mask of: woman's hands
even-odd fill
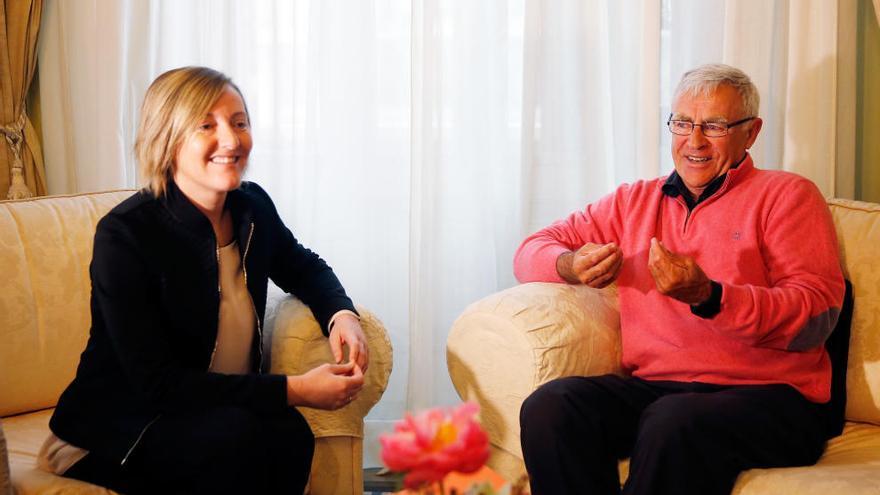
[[[287,396],[288,404],[292,406],[303,406],[329,410],[339,409],[353,401],[364,384],[364,378],[362,370],[353,360],[345,364],[323,364],[301,375],[287,376]]]
[[[287,392],[288,404],[292,406],[304,406],[328,410],[333,410],[341,408],[354,400],[364,384],[364,374],[369,362],[369,353],[364,333],[356,316],[346,312],[335,317],[328,339],[332,354],[337,364],[323,364],[301,375],[287,377]],[[347,345],[349,349],[348,363],[340,364],[343,359],[343,345]]]
[[[343,344],[348,345],[349,349],[348,361],[356,363],[364,373],[366,372],[369,364],[369,352],[366,339],[358,318],[352,314],[346,312],[337,316],[334,320],[329,335],[329,344],[336,363],[341,363],[343,359]]]

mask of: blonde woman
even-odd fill
[[[252,145],[249,115],[241,91],[223,74],[207,68],[187,67],[162,73],[149,87],[142,107],[135,152],[148,185],[108,213],[97,226],[92,264],[92,328],[75,378],[62,395],[50,424],[53,433],[41,452],[41,465],[49,471],[129,493],[302,493],[308,478],[315,441],[308,425],[292,405],[336,409],[352,401],[363,385],[363,372],[368,364],[368,348],[353,305],[331,268],[313,252],[301,246],[280,219],[270,198],[258,185],[241,181]],[[328,338],[338,364],[324,364],[299,377],[264,374],[261,342],[268,278],[309,305]],[[343,343],[350,348],[346,361],[341,353]]]

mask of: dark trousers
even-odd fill
[[[739,473],[750,468],[785,467],[814,464],[822,454],[827,438],[827,407],[809,401],[789,385],[743,386],[722,386],[698,383],[655,382],[606,374],[598,377],[567,377],[544,384],[525,400],[520,413],[522,449],[533,495],[582,495],[619,494],[621,490],[617,465],[619,459],[630,457],[630,472],[621,493],[628,495],[663,494],[728,495]]]
[[[263,415],[240,407],[220,407],[202,411],[163,415],[148,428],[125,464],[101,458],[98,453],[91,452],[63,475],[113,489],[126,494],[153,493],[219,494],[264,493],[301,495],[308,481],[314,447],[314,437],[307,423],[300,413],[292,408],[279,415]]]

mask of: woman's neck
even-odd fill
[[[231,220],[225,209],[226,192],[213,192],[193,191],[184,184],[182,188],[178,182],[177,187],[197,209],[207,217],[213,229],[219,246],[225,245],[231,242],[232,227]]]

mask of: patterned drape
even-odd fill
[[[42,10],[42,0],[0,0],[0,136],[0,198],[17,199],[46,194],[46,181],[39,139],[26,113],[25,102],[36,65],[36,48]]]

